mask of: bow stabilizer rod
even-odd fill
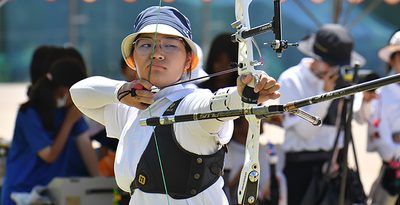
[[[285,112],[290,112],[297,115],[299,108],[310,105],[351,95],[356,93],[370,90],[393,83],[400,83],[400,74],[393,75],[374,80],[351,86],[318,95],[295,101],[282,105],[259,106],[243,109],[237,109],[204,113],[199,113],[182,115],[154,117],[139,120],[142,126],[152,126],[165,125],[174,123],[183,122],[231,117],[250,115],[254,115],[260,118],[263,118],[281,114]],[[318,126],[318,119],[316,116],[315,119],[307,120]],[[299,116],[303,118],[308,116]]]

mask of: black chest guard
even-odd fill
[[[135,179],[131,184],[131,195],[138,188],[144,192],[149,193],[157,193],[166,194],[163,183],[161,170],[155,143],[155,139],[157,140],[168,193],[168,195],[175,199],[186,199],[194,196],[206,189],[216,182],[223,173],[223,167],[224,157],[226,150],[225,146],[212,155],[198,155],[190,152],[181,147],[177,141],[173,129],[173,125],[167,125],[163,126],[157,126],[144,152],[141,157],[137,167]],[[175,102],[165,111],[163,115],[173,115],[181,99]]]

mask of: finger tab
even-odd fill
[[[143,90],[144,88],[144,86],[142,84],[138,83],[134,84],[132,87],[132,89],[139,90]]]
[[[139,83],[136,83],[132,86],[131,91],[131,96],[133,97],[137,95],[136,92],[136,90],[143,90],[144,88],[144,86],[143,85]]]

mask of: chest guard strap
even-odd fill
[[[206,189],[216,182],[223,173],[223,168],[224,158],[226,150],[225,146],[212,155],[198,155],[190,152],[181,147],[177,141],[175,135],[172,124],[171,125],[157,126],[144,152],[141,157],[137,167],[135,179],[130,185],[132,195],[135,189],[148,193],[156,193],[165,194],[166,192],[163,185],[162,176],[155,143],[155,135],[157,140],[169,197],[170,196],[175,199],[186,199],[194,196]],[[170,105],[163,115],[173,115],[181,100],[178,100]]]

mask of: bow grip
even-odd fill
[[[255,93],[254,91],[254,87],[259,81],[259,74],[264,72],[258,70],[254,72],[256,73],[252,73],[252,77],[253,77],[252,81],[247,85],[245,87],[242,94],[242,101],[249,104],[257,104],[258,99],[259,97],[259,93]]]
[[[257,104],[258,96],[259,98],[259,93],[256,93],[254,92],[254,88],[247,85],[246,85],[243,91],[242,97],[242,101],[246,103],[253,104]]]

